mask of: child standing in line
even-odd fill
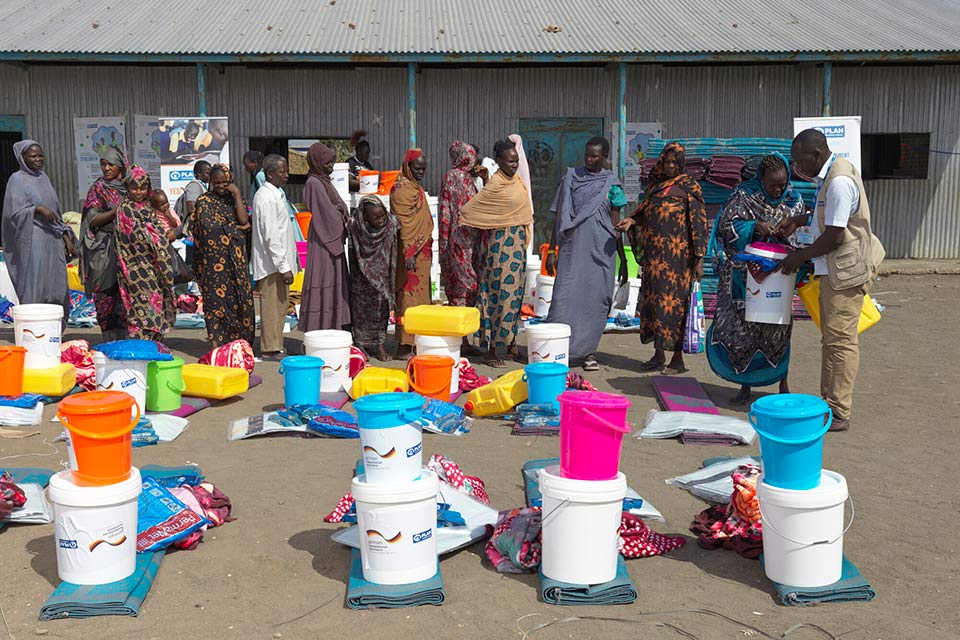
[[[350,300],[353,340],[368,355],[387,362],[393,358],[385,349],[386,332],[390,313],[395,304],[394,296],[397,256],[397,239],[399,224],[395,216],[391,215],[377,196],[365,196],[357,209],[353,210],[348,219],[348,231],[351,248],[349,253],[351,286]]]
[[[167,238],[171,242],[176,239],[176,232],[182,221],[170,205],[165,192],[159,189],[155,189],[150,192],[149,199],[155,214],[160,223]]]

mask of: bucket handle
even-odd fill
[[[590,410],[583,407],[581,410],[598,422],[617,432],[628,433],[632,430],[627,423],[626,428],[618,426],[599,416]]]
[[[131,423],[126,426],[114,431],[105,433],[92,433],[72,426],[63,414],[58,409],[57,417],[60,422],[66,426],[72,432],[87,438],[97,440],[103,440],[121,437],[127,434],[136,426],[140,419],[141,415],[139,404],[134,401],[134,406],[136,410],[136,416]]]
[[[807,542],[795,540],[785,535],[780,531],[763,515],[762,504],[758,499],[758,507],[760,512],[762,524],[764,528],[769,527],[775,533],[785,540],[804,547],[833,544],[845,535],[853,524],[855,517],[855,509],[852,497],[849,493],[845,502],[849,501],[850,505],[851,514],[849,522],[840,534],[832,540],[823,540],[812,542]]]
[[[420,416],[418,416],[412,412],[406,409],[404,409],[399,412],[402,418],[406,420],[408,424],[418,423]]]
[[[543,513],[541,506],[541,531],[547,522],[554,514],[558,512],[564,507],[572,501],[568,498],[565,498],[553,509],[548,513]],[[615,538],[619,540],[619,525],[615,533]]]
[[[446,389],[449,389],[449,384],[444,383],[436,389],[431,391],[423,388],[417,385],[412,374],[413,358],[408,361],[406,372],[411,387],[420,394],[426,396],[431,396],[439,394]]]
[[[182,394],[185,391],[186,387],[185,383],[181,379],[179,385],[174,384],[171,380],[166,381],[167,386],[171,391]]]
[[[764,437],[782,444],[804,444],[810,441],[823,437],[829,430],[832,425],[833,416],[832,409],[828,407],[827,413],[823,414],[827,419],[822,430],[815,435],[801,440],[790,439],[784,438],[770,434],[761,430],[757,424],[754,414],[750,412],[747,413],[748,420],[753,428]]]

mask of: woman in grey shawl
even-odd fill
[[[127,162],[122,152],[114,147],[109,147],[101,154],[100,167],[103,175],[89,188],[83,207],[80,232],[82,245],[81,250],[80,274],[85,284],[86,293],[95,306],[98,324],[105,340],[109,341],[127,338],[126,310],[121,300],[117,277],[118,256],[116,246],[114,223],[118,206],[127,194],[124,182],[127,171]]]
[[[66,267],[67,261],[76,255],[76,238],[70,227],[63,222],[60,202],[47,175],[43,172],[44,154],[39,144],[32,140],[24,140],[13,145],[13,151],[21,169],[13,174],[7,183],[2,212],[2,235],[6,264],[20,304],[41,303],[62,305],[64,309],[63,323],[68,317],[70,308]]]
[[[586,143],[583,168],[568,168],[551,209],[556,215],[552,246],[559,246],[559,258],[548,257],[547,270],[557,275],[547,322],[568,324],[571,328],[569,355],[571,359],[583,359],[584,370],[599,370],[596,354],[611,306],[614,284],[615,251],[620,255],[620,280],[626,281],[626,262],[621,235],[613,229],[619,218],[619,210],[628,203],[616,175],[602,166],[609,155],[609,142],[601,137],[593,137]]]

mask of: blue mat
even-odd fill
[[[779,597],[784,605],[793,606],[809,606],[833,602],[867,602],[872,600],[876,595],[875,591],[853,563],[844,555],[842,565],[842,572],[840,580],[833,584],[824,587],[806,588],[795,587],[773,583]]]
[[[164,466],[163,465],[145,465],[140,468],[141,478],[151,477],[159,484],[168,488],[175,488],[185,484],[194,486],[203,482],[204,478],[201,468],[197,465],[175,466]]]
[[[362,572],[361,555],[359,549],[352,549],[350,574],[346,597],[346,604],[351,609],[385,608],[390,609],[428,605],[441,606],[445,599],[439,564],[435,576],[422,582],[403,585],[383,585],[371,583],[364,580]]]
[[[41,609],[40,618],[43,621],[66,618],[85,618],[108,615],[137,616],[155,578],[165,552],[161,551],[156,553],[138,554],[136,568],[133,574],[124,580],[102,585],[80,585],[64,582],[59,585]]]
[[[577,606],[582,605],[603,605],[632,604],[638,597],[637,591],[627,571],[626,564],[624,557],[618,554],[617,574],[613,581],[597,585],[577,585],[553,580],[543,575],[541,564],[540,577],[540,594],[543,601],[548,604]]]

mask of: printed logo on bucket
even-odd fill
[[[402,532],[399,532],[395,535],[391,537],[388,537],[382,533],[376,530],[367,530],[366,534],[368,538],[373,538],[377,537],[386,542],[390,544],[394,544],[402,540]]]
[[[412,540],[414,544],[430,539],[432,536],[433,528],[426,529],[428,530],[417,533],[412,536]]]
[[[117,547],[122,545],[128,538],[124,535],[119,538],[120,539],[114,541],[110,541],[103,539],[99,539],[94,541],[90,544],[88,548],[90,552],[94,551],[96,548],[102,544],[105,544],[112,547]]]
[[[78,542],[73,539],[58,539],[58,544],[60,548],[65,549],[78,549]]]
[[[777,298],[781,298],[782,296],[782,292],[780,291],[770,291],[765,294],[766,298],[770,299]]]
[[[409,458],[414,456],[422,451],[422,442],[415,444],[415,446],[411,447],[406,450],[406,456]]]
[[[127,380],[126,380],[121,383],[121,389],[124,389],[128,387],[136,384],[137,382],[136,378],[132,378]]]
[[[23,336],[26,337],[28,336],[32,338],[37,340],[41,340],[46,337],[46,333],[36,333],[30,329],[23,329]]]
[[[388,459],[392,457],[396,454],[396,449],[392,448],[384,454],[382,454],[373,447],[368,445],[362,447],[365,453],[368,452],[376,454],[379,458]]]
[[[551,357],[549,352],[545,353],[542,353],[536,350],[530,352],[530,357],[538,357],[543,360],[547,360]]]

